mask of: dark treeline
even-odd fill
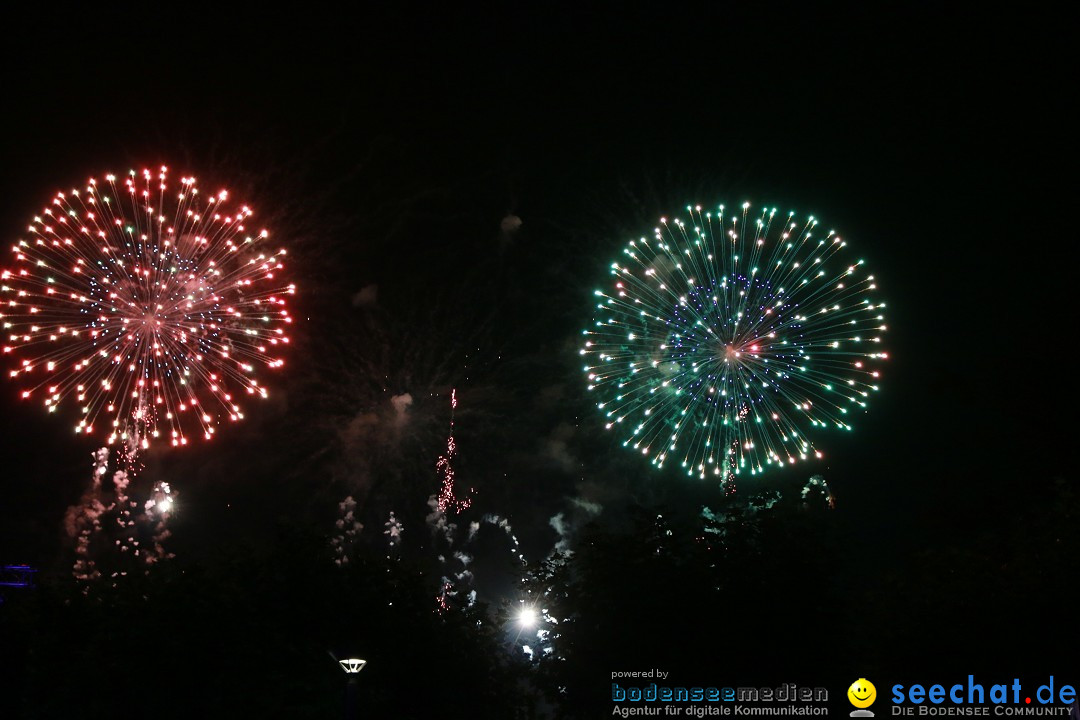
[[[941,676],[961,669],[1017,673],[999,652],[1005,646],[1024,657],[1023,672],[1064,673],[1076,639],[1067,620],[1075,614],[1073,570],[1080,544],[1078,496],[1070,484],[1058,479],[991,525],[955,528],[958,539],[903,549],[889,558],[866,548],[842,503],[833,511],[818,497],[739,494],[702,514],[681,509],[628,506],[618,522],[596,521],[581,531],[573,553],[535,564],[526,571],[524,602],[543,611],[544,640],[516,627],[516,602],[435,613],[436,572],[417,558],[390,559],[361,545],[350,550],[351,563],[337,566],[326,537],[284,528],[264,546],[224,548],[212,566],[172,560],[148,573],[94,582],[85,595],[74,581],[53,579],[32,590],[9,591],[0,614],[7,717],[110,717],[123,708],[153,717],[337,717],[342,708],[345,677],[333,659],[357,654],[370,662],[359,678],[363,717],[425,718],[462,712],[472,717],[593,717],[609,705],[610,672],[660,666],[681,683],[760,683],[763,677],[829,687],[845,676],[894,677],[904,667]],[[537,661],[527,662],[521,645],[529,645]],[[1046,627],[1061,627],[1059,637],[1046,637]]]

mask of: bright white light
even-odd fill
[[[521,626],[525,628],[533,627],[538,622],[538,616],[536,612],[533,608],[524,608],[519,612],[518,621]]]
[[[367,661],[362,659],[350,658],[351,659],[340,660],[339,663],[344,671],[348,674],[355,674],[360,672],[365,666]]]

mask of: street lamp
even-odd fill
[[[523,607],[520,611],[518,617],[518,624],[524,629],[530,629],[535,626],[538,620],[538,616],[536,610],[531,607]]]
[[[359,673],[363,669],[367,662],[366,660],[354,658],[349,658],[351,659],[340,660],[339,663],[345,672],[350,675]]]
[[[346,720],[355,720],[357,717],[357,704],[356,700],[357,690],[357,676],[366,665],[368,661],[358,658],[350,658],[337,661],[348,677],[346,691],[346,705],[345,716]]]

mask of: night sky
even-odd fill
[[[1038,519],[1056,479],[1074,488],[1073,250],[1072,51],[1062,18],[1025,9],[1023,16],[874,7],[850,12],[661,4],[559,12],[520,6],[436,17],[419,7],[397,13],[316,14],[305,8],[218,17],[193,7],[144,9],[142,16],[29,15],[2,30],[4,114],[0,209],[4,237],[13,240],[56,191],[104,174],[164,165],[251,204],[276,241],[289,249],[295,323],[285,370],[265,377],[273,395],[209,443],[148,453],[143,477],[169,479],[182,495],[169,544],[180,567],[212,566],[233,546],[260,548],[285,526],[330,538],[340,500],[356,496],[369,547],[384,546],[381,527],[391,509],[404,520],[414,553],[423,553],[425,500],[439,488],[434,463],[445,441],[451,388],[457,388],[458,483],[475,489],[475,510],[509,519],[529,561],[538,561],[594,519],[623,528],[636,508],[666,508],[679,515],[721,500],[720,487],[656,469],[620,447],[585,394],[577,348],[607,268],[625,243],[689,204],[752,203],[813,214],[839,230],[875,275],[889,308],[882,390],[850,434],[820,436],[828,458],[740,482],[739,491],[796,493],[811,473],[822,473],[834,491],[852,561],[918,584],[929,582],[910,561],[924,550],[945,551],[1023,517]],[[71,434],[68,420],[19,401],[13,383],[0,396],[0,562],[29,562],[54,583],[69,577],[72,549],[61,522],[89,479],[93,444]],[[504,537],[492,530],[476,549],[481,598],[493,606],[515,597]],[[1013,654],[1077,636],[1060,628],[1061,617],[1027,617],[1024,648],[1007,646],[981,666],[1005,673],[1028,672]],[[391,396],[412,396],[408,429],[387,430]],[[521,218],[519,231],[501,228],[507,216]],[[379,418],[371,430],[358,429],[365,414]],[[562,512],[565,539],[549,521]],[[1020,562],[1043,562],[1035,550]]]

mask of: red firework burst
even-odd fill
[[[267,389],[254,377],[257,367],[281,368],[280,353],[289,340],[284,329],[291,323],[285,298],[295,292],[295,285],[280,282],[286,250],[265,250],[267,231],[252,233],[246,225],[253,212],[246,206],[229,206],[226,192],[201,197],[193,177],[181,178],[178,187],[168,185],[166,167],[156,171],[130,172],[125,180],[108,174],[102,183],[90,178],[85,188],[59,193],[11,247],[10,264],[0,271],[0,322],[3,328],[3,353],[15,363],[9,375],[21,385],[21,397],[41,399],[50,413],[72,401],[78,408],[77,434],[102,433],[138,449],[165,435],[173,445],[185,445],[192,434],[211,439],[222,418],[236,421],[245,417],[239,399],[245,395],[266,397]]]

